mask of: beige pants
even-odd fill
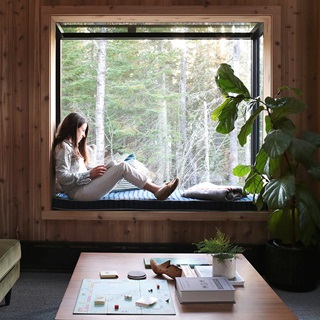
[[[125,162],[121,162],[113,166],[106,171],[104,175],[91,181],[90,183],[82,186],[72,197],[75,200],[90,201],[97,200],[101,198],[113,189],[117,182],[123,178],[136,186],[142,190],[149,178],[143,174],[139,172],[134,168]]]

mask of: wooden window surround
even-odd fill
[[[41,90],[40,135],[39,147],[41,158],[40,178],[41,182],[40,195],[42,219],[47,220],[120,220],[160,221],[164,220],[177,221],[265,221],[268,216],[268,212],[241,212],[231,211],[227,212],[187,211],[74,211],[64,211],[52,210],[51,203],[53,188],[51,149],[56,124],[55,113],[55,37],[56,23],[61,22],[186,22],[264,22],[264,95],[272,95],[280,85],[280,71],[278,67],[281,63],[280,40],[281,30],[280,15],[281,11],[279,6],[182,6],[176,7],[120,6],[41,6]],[[33,194],[34,200],[39,199],[39,194]]]

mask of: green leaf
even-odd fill
[[[264,185],[264,181],[261,175],[256,173],[255,171],[251,170],[251,171],[245,181],[244,189],[248,192],[252,194],[259,194],[262,189]]]
[[[218,107],[213,110],[211,117],[213,121],[218,121],[220,115],[222,111],[228,104],[232,99],[233,98],[226,98]]]
[[[259,209],[259,211],[263,209],[265,205],[261,192],[263,192],[264,189],[262,189],[260,193],[258,195],[254,202],[256,205],[258,211]]]
[[[241,128],[238,138],[240,145],[243,146],[246,144],[248,135],[250,135],[252,131],[252,127],[254,123],[258,116],[259,116],[260,112],[264,110],[264,108],[263,106],[259,106],[252,114],[246,122]]]
[[[288,201],[295,193],[295,179],[294,175],[286,175],[276,179],[272,179],[266,186],[263,196],[264,201],[265,201],[269,208],[274,209],[282,209],[286,207]]]
[[[275,238],[280,239],[284,243],[291,243],[293,238],[292,230],[291,226],[293,225],[293,221],[291,213],[289,209],[285,209],[285,210],[278,209],[273,212],[269,217],[268,224],[268,228]],[[295,212],[296,230],[296,234],[298,233],[299,229],[299,223],[298,216],[297,212]]]
[[[312,132],[308,132],[308,131],[303,133],[302,138],[303,140],[307,141],[317,147],[317,148],[320,147],[320,134],[318,133]]]
[[[289,148],[289,151],[293,158],[298,162],[302,164],[307,168],[309,168],[310,167],[312,162],[312,158],[316,150],[316,147],[312,144],[304,140],[296,138],[293,138],[291,144]]]
[[[247,98],[250,97],[250,93],[246,87],[240,79],[234,75],[234,72],[230,65],[226,64],[221,64],[217,70],[217,74],[215,79],[218,86],[223,95],[226,96],[233,94],[238,94],[242,95]]]
[[[308,171],[308,172],[311,176],[311,177],[317,181],[320,181],[320,164],[316,163],[317,162],[312,162]]]
[[[306,184],[300,183],[297,186],[297,195],[296,199],[297,203],[297,207],[299,211],[301,217],[303,218],[303,215],[305,215],[312,219],[319,229],[320,229],[320,204],[315,194]]]
[[[279,93],[285,90],[289,90],[293,91],[296,95],[301,95],[302,93],[300,89],[289,86],[282,86],[278,88],[279,92]]]
[[[216,130],[217,132],[225,134],[230,133],[235,127],[234,125],[236,120],[238,116],[238,103],[237,99],[228,99],[228,101],[226,105],[223,106],[225,107],[221,109],[221,113],[219,115],[218,126],[217,124]]]
[[[250,170],[251,170],[251,166],[249,165],[244,165],[240,164],[236,166],[233,170],[233,174],[238,177],[242,177],[248,174],[249,174]]]
[[[288,115],[293,114],[299,113],[307,109],[308,106],[302,101],[293,97],[286,97],[284,98],[276,99],[274,104],[267,105],[272,109],[272,117],[274,120],[278,120]]]
[[[293,122],[288,118],[284,117],[286,118],[282,118],[274,123],[274,129],[279,129],[283,131],[286,134],[290,136],[294,136],[293,135],[295,131],[295,126]]]
[[[305,246],[309,246],[315,240],[313,235],[317,234],[316,228],[320,229],[320,205],[318,200],[313,192],[305,184],[301,183],[297,186],[297,190],[296,205],[299,211],[300,219],[301,239]]]
[[[291,137],[286,134],[281,130],[274,130],[270,132],[269,132],[265,139],[265,141],[262,147],[269,157],[274,158],[278,157],[285,153],[291,142]]]
[[[266,167],[268,160],[268,156],[262,148],[261,148],[256,156],[256,158],[254,166],[257,172],[261,174],[265,173],[267,170],[266,171]]]

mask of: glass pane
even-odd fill
[[[215,83],[216,70],[221,63],[228,63],[233,67],[236,75],[242,79],[247,87],[251,89],[252,44],[251,40],[241,40],[214,39],[210,40],[62,40],[62,117],[72,111],[82,112],[88,119],[90,126],[89,143],[96,143],[102,136],[103,144],[98,143],[98,153],[101,164],[108,158],[131,153],[152,172],[152,177],[159,184],[175,176],[180,176],[182,188],[187,188],[198,183],[208,181],[218,184],[239,184],[238,178],[233,176],[232,169],[238,162],[250,164],[250,142],[245,149],[237,144],[237,132],[227,135],[217,134],[215,130],[216,123],[211,119],[211,113],[222,101]],[[100,97],[103,102],[102,117],[96,111]],[[238,128],[249,115],[244,112],[238,120]],[[99,59],[101,51],[105,54],[103,63]],[[103,130],[96,125],[102,118]],[[103,81],[97,77],[102,74]]]

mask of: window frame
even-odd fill
[[[57,121],[56,110],[56,60],[57,50],[55,42],[56,36],[56,24],[62,22],[145,22],[181,22],[185,23],[192,22],[262,22],[264,26],[264,75],[263,84],[265,96],[273,94],[280,85],[281,75],[278,67],[281,63],[280,38],[280,18],[281,10],[279,6],[211,6],[207,7],[197,6],[179,6],[179,15],[175,7],[121,6],[110,7],[106,6],[80,6],[76,7],[70,6],[41,6],[41,13],[41,85],[40,135],[39,147],[41,159],[40,178],[41,186],[40,190],[41,216],[43,220],[133,220],[159,220],[192,221],[205,219],[213,221],[221,218],[219,214],[215,215],[205,212],[198,212],[196,218],[194,212],[154,211],[154,214],[146,213],[142,211],[62,211],[52,210],[51,204],[54,188],[52,168],[52,155],[51,148]],[[35,203],[40,195],[35,192],[33,195]],[[243,213],[237,213],[239,219],[243,219]],[[250,219],[258,220],[263,218],[257,216]],[[224,214],[224,219],[229,218]]]

